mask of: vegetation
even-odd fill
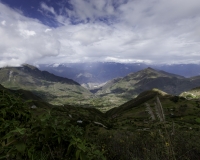
[[[79,85],[70,80],[57,77],[45,72],[41,72],[36,68],[29,66],[19,68],[7,68],[1,69],[1,73],[0,81],[5,86],[16,90],[9,90],[0,85],[0,159],[13,160],[29,159],[54,160],[59,159],[74,160],[102,159],[115,160],[156,160],[160,159],[167,160],[183,159],[187,160],[200,159],[200,142],[199,138],[200,126],[200,112],[199,87],[185,93],[180,96],[172,96],[158,89],[148,90],[156,85],[166,91],[178,93],[186,87],[191,87],[190,80],[180,77],[162,72],[158,72],[149,68],[135,74],[131,74],[124,78],[116,79],[104,86],[94,96]],[[194,85],[199,80],[197,78]],[[43,101],[44,98],[47,102]],[[20,90],[16,89],[23,88]]]
[[[75,81],[57,76],[45,71],[41,71],[35,67],[30,65],[24,65],[20,67],[10,67],[0,68],[0,82],[4,87],[17,90],[21,89],[33,92],[33,93],[41,98],[47,102],[54,105],[62,105],[66,104],[71,105],[81,105],[87,107],[89,106],[97,108],[104,112],[105,112],[112,108],[117,107],[132,99],[136,97],[141,93],[147,90],[151,90],[153,88],[157,88],[161,90],[170,94],[177,95],[183,92],[199,86],[199,77],[187,78],[180,76],[161,71],[159,71],[149,68],[128,75],[123,78],[117,78],[112,80],[108,82],[104,85],[99,88],[90,91],[84,88]],[[183,96],[190,99],[199,97],[199,93],[195,91],[195,93],[191,93]]]
[[[16,90],[21,89],[33,92],[36,96],[37,95],[49,103],[56,105],[67,104],[78,104],[81,102],[78,100],[84,99],[81,104],[88,104],[88,102],[92,95],[89,91],[81,86],[76,82],[70,79],[65,78],[56,76],[50,73],[45,71],[41,71],[35,67],[30,65],[24,65],[20,67],[10,67],[0,68],[0,82],[3,86],[7,88]]]
[[[151,90],[154,88],[156,88],[165,92],[169,94],[178,95],[185,91],[189,90],[195,87],[199,86],[199,77],[196,77],[195,81],[193,78],[186,78],[178,75],[172,74],[162,71],[158,71],[151,68],[147,68],[147,69],[142,70],[135,73],[132,73],[122,78],[115,79],[110,81],[105,85],[99,89],[96,95],[100,96],[104,100],[109,99],[112,105],[108,105],[109,109],[116,107],[134,98],[144,91]]]
[[[66,120],[62,117],[57,114],[52,114],[53,111],[49,109],[47,110],[31,111],[31,108],[29,106],[29,102],[24,102],[20,97],[16,97],[8,93],[1,89],[0,96],[0,119],[1,123],[0,128],[0,142],[1,146],[0,151],[1,159],[9,159],[7,160],[16,159],[38,159],[77,159],[104,159],[103,155],[94,144],[90,143],[83,139],[83,129],[76,125],[71,124],[70,121]]]
[[[117,108],[115,108],[104,114],[93,108],[85,108],[77,106],[52,106],[46,103],[38,103],[37,108],[31,108],[32,104],[36,104],[35,100],[25,100],[23,95],[16,94],[16,92],[2,88],[0,91],[0,141],[0,159],[5,159],[9,160],[18,159],[46,159],[50,160],[61,159],[81,159],[86,160],[90,159],[127,160],[138,160],[142,159],[149,160],[161,159],[165,160],[178,159],[200,159],[200,145],[199,134],[200,130],[199,126],[200,112],[199,102],[176,96],[167,95],[158,90],[144,92],[134,99]],[[146,108],[145,103],[148,104]],[[155,103],[157,107],[155,110]]]

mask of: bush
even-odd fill
[[[100,152],[96,146],[92,144],[85,141],[83,137],[83,131],[80,127],[72,125],[69,121],[59,117],[60,116],[54,116],[51,114],[51,110],[46,110],[43,113],[36,116],[30,109],[27,102],[25,102],[21,99],[3,91],[0,91],[0,123],[1,121],[0,130],[0,142],[1,146],[0,151],[1,159],[13,160],[14,159],[18,160],[25,159],[71,159],[75,157],[77,159],[104,159],[102,152]]]

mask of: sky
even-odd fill
[[[158,64],[200,63],[200,0],[55,0],[0,0],[0,67],[5,66],[17,66],[26,63],[31,64],[85,62],[114,62],[129,63],[138,62]]]

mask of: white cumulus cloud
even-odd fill
[[[6,21],[4,20],[0,23],[5,26],[6,26]]]
[[[27,18],[13,10],[2,4],[0,4],[0,10],[4,12],[0,12],[0,21],[4,18],[6,22],[6,26],[0,26],[0,66],[5,65],[19,65],[26,62],[31,62],[31,63],[37,60],[38,59],[44,58],[48,56],[55,56],[59,54],[60,46],[60,42],[51,35],[44,32],[46,28],[46,26],[45,26],[38,21],[34,19]]]
[[[67,15],[61,15],[56,11],[54,7],[41,2],[41,9],[46,12],[51,14],[58,23],[64,24],[56,28],[52,28],[44,25],[38,20],[25,17],[22,13],[16,11],[0,3],[0,37],[0,66],[7,65],[18,65],[24,63],[55,63],[72,62],[95,61],[141,62],[162,63],[199,63],[200,59],[200,0],[167,0],[101,0],[70,0],[73,9],[64,8]]]

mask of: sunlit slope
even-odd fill
[[[86,103],[87,99],[92,95],[89,91],[85,89],[76,82],[70,79],[59,77],[49,73],[45,71],[41,71],[35,67],[28,65],[24,65],[20,67],[9,67],[1,68],[0,71],[0,82],[4,87],[12,89],[22,89],[26,90],[31,91],[45,100],[50,103],[55,104],[63,104],[67,103],[69,104],[78,103],[80,99],[81,100],[85,100]]]
[[[188,130],[191,125],[195,128],[199,128],[199,123],[200,123],[199,119],[200,109],[200,102],[192,99],[189,100],[182,97],[170,95],[158,90],[151,90],[143,92],[138,96],[138,97],[132,100],[127,102],[120,106],[112,109],[105,113],[107,117],[116,122],[115,126],[118,127],[126,128],[131,130],[133,129],[137,129],[141,127],[146,128],[144,127],[150,125],[145,122],[151,119],[146,109],[146,103],[148,103],[155,112],[155,107],[156,97],[159,97],[163,107],[165,117],[168,122],[172,122],[173,121],[180,125],[179,127],[188,127]],[[127,122],[131,122],[132,123],[127,123]],[[155,116],[156,117],[157,117],[156,113]]]
[[[132,73],[127,76],[123,78],[110,81],[107,84],[97,91],[96,95],[100,96],[106,100],[111,102],[114,106],[120,105],[130,100],[138,95],[142,92],[156,88],[161,90],[169,94],[176,95],[178,95],[184,91],[186,91],[199,85],[198,84],[197,82],[192,82],[191,79],[186,78],[178,75],[172,74],[162,71],[158,71],[151,68],[147,68],[147,69],[142,70],[135,73]]]

